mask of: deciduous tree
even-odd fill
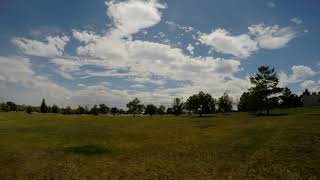
[[[206,93],[205,93],[201,91],[197,94],[195,94],[189,97],[186,103],[186,109],[193,112],[194,113],[199,114],[199,115],[201,118],[203,114],[207,114],[212,113],[215,111],[215,101],[210,94]]]
[[[127,106],[129,113],[133,114],[135,116],[137,114],[143,113],[142,112],[144,108],[144,105],[142,104],[141,103],[139,99],[137,98],[135,98],[127,104]]]
[[[218,111],[223,113],[230,112],[232,111],[233,103],[233,101],[231,97],[225,92],[223,96],[218,99]]]
[[[157,107],[156,106],[152,104],[148,104],[145,109],[145,114],[147,114],[151,116],[156,114],[157,112]]]

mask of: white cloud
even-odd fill
[[[140,84],[135,84],[130,86],[133,88],[140,88],[138,89],[142,88],[140,89],[145,88],[145,85],[141,84]]]
[[[276,6],[277,5],[273,2],[269,1],[268,3],[267,1],[267,5],[266,3],[267,7],[271,8],[275,8]]]
[[[186,48],[191,55],[195,54],[194,53],[194,48],[192,44],[188,44],[187,48]]]
[[[254,37],[255,41],[258,43],[260,48],[269,49],[277,49],[285,47],[288,43],[296,37],[296,32],[291,29],[293,28],[287,27],[281,28],[277,25],[271,26],[267,26],[264,24],[257,24],[259,25],[254,25],[249,27],[250,34]]]
[[[205,34],[201,35],[199,40],[204,44],[205,44],[212,47],[215,51],[226,54],[231,54],[237,57],[244,58],[246,58],[250,56],[254,51],[258,50],[257,43],[254,41],[246,34],[236,36],[230,35],[232,34],[224,29],[216,29],[216,30],[209,34]]]
[[[160,22],[161,18],[161,12],[158,10],[166,7],[156,1],[158,0],[143,1],[145,0],[128,0],[130,1],[116,2],[112,1],[110,2],[105,2],[108,7],[107,11],[107,15],[112,19],[117,32],[124,36],[132,35],[138,32],[143,29],[153,26]]]
[[[298,25],[302,24],[303,22],[300,18],[296,17],[294,19],[293,17],[290,21]]]
[[[52,82],[46,77],[38,75],[32,70],[32,65],[29,59],[20,57],[6,57],[0,56],[0,75],[2,82],[0,80],[0,83],[4,83],[15,84],[23,87],[27,89],[23,93],[23,99],[30,98],[27,102],[32,102],[34,105],[34,101],[30,100],[32,98],[37,98],[37,100],[42,99],[40,98],[45,97],[49,99],[53,99],[58,100],[61,102],[66,100],[69,96],[69,92],[64,88]]]
[[[320,83],[312,80],[307,80],[305,81],[300,85],[303,90],[306,89],[307,89],[312,92],[319,92],[320,90]]]
[[[98,38],[100,37],[98,36],[93,32],[87,31],[82,31],[82,32],[75,30],[71,31],[73,32],[73,37],[78,40],[83,42],[88,43],[95,41],[96,41],[97,37]]]
[[[294,77],[297,79],[305,77],[309,77],[315,75],[316,73],[309,67],[301,65],[297,65],[299,66],[293,66],[292,69]]]
[[[169,31],[172,31],[181,30],[185,33],[190,33],[195,31],[195,28],[194,28],[190,26],[184,26],[177,23],[173,21],[165,21],[165,22],[169,27]]]
[[[288,75],[286,73],[282,72],[280,72],[279,77],[279,85],[282,87],[284,87],[288,85],[293,83],[297,83],[302,81],[307,78],[310,77],[314,76],[317,73],[314,71],[309,67],[301,65],[296,65],[292,67],[292,74]]]
[[[16,37],[11,39],[11,42],[15,45],[24,53],[28,55],[46,57],[52,57],[59,56],[63,55],[65,45],[66,45],[69,40],[70,39],[66,36],[56,37],[48,36],[44,42],[33,40],[28,39],[24,38],[20,38]]]
[[[55,58],[50,60],[50,62],[56,65],[61,71],[68,72],[76,71],[80,70],[81,65],[81,61],[79,59],[75,58],[66,58],[60,57],[62,58]]]
[[[199,91],[205,91],[217,97],[228,91],[232,97],[237,97],[250,86],[249,80],[236,77],[236,73],[242,70],[240,61],[232,59],[226,59],[210,57],[193,57],[194,47],[190,43],[187,49],[191,55],[185,54],[183,49],[161,42],[151,42],[133,39],[131,35],[157,24],[161,19],[161,9],[166,8],[155,0],[146,1],[140,0],[130,0],[126,1],[115,1],[107,2],[107,13],[113,22],[111,28],[105,33],[99,34],[89,31],[83,31],[73,30],[73,37],[81,43],[76,49],[77,57],[64,56],[64,47],[70,38],[64,37],[48,37],[46,42],[43,42],[16,37],[13,41],[25,54],[38,56],[49,57],[49,63],[53,64],[54,72],[67,79],[76,80],[79,90],[67,89],[53,82],[47,77],[38,76],[32,69],[31,61],[27,59],[14,61],[10,64],[9,60],[0,59],[1,67],[13,67],[0,72],[0,81],[25,84],[34,91],[30,91],[30,97],[38,97],[40,89],[43,97],[50,97],[52,102],[57,102],[67,104],[92,104],[105,103],[111,105],[123,107],[131,97],[140,97],[144,103],[170,104],[173,97],[186,97]],[[201,42],[210,46],[218,52],[234,55],[238,58],[246,58],[259,49],[258,43],[248,34],[234,35],[223,29],[218,29],[210,34],[197,33],[201,38]],[[118,78],[133,85],[125,90],[111,88],[111,84],[107,82],[99,82],[95,85],[86,85],[85,80],[93,77],[107,77]],[[291,77],[301,77],[303,73],[307,73],[307,69],[293,69],[295,75]],[[184,32],[195,32],[193,28],[180,26],[177,28],[183,28]],[[151,84],[156,89],[150,90],[142,89]],[[261,37],[260,33],[254,33],[254,37]],[[159,37],[165,38],[165,34],[160,32]],[[278,31],[284,31],[279,28],[274,28]],[[272,36],[279,34],[272,32]],[[86,66],[95,67],[90,69]]]

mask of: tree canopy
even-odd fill
[[[40,112],[43,113],[47,113],[48,112],[48,108],[46,104],[45,99],[43,99],[40,107]]]
[[[233,101],[232,98],[227,94],[229,93],[224,93],[224,95],[219,98],[218,101],[218,111],[224,113],[233,111],[232,110],[233,105]]]
[[[143,112],[144,106],[138,98],[135,98],[127,104],[127,106],[129,113],[133,114],[135,116],[137,114],[139,114]]]
[[[155,105],[151,104],[148,104],[145,109],[145,114],[147,114],[151,116],[156,114],[158,109]]]
[[[182,114],[184,109],[185,105],[181,98],[176,98],[173,100],[172,107],[172,113],[177,116]]]
[[[272,95],[274,96],[282,91],[282,88],[277,87],[279,80],[276,73],[274,68],[270,68],[269,66],[262,66],[258,68],[258,73],[255,75],[250,77],[250,79],[251,83],[255,86],[250,89],[250,90],[257,99],[257,102],[264,105],[261,108],[266,110],[268,116],[270,113],[270,98]]]
[[[186,103],[186,109],[193,112],[194,113],[199,114],[200,118],[203,114],[207,114],[212,113],[215,111],[215,101],[210,94],[206,93],[205,93],[201,91],[197,94],[190,96]]]

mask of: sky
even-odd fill
[[[131,98],[138,97],[145,104],[151,103],[169,106],[175,96],[185,100],[191,95],[201,91],[209,93],[216,98],[226,92],[236,100],[251,86],[249,77],[255,74],[259,66],[266,65],[275,68],[280,81],[279,86],[284,87],[288,86],[294,93],[300,94],[306,88],[313,92],[320,91],[320,10],[320,2],[316,0],[303,1],[299,0],[201,0],[197,1],[189,0],[67,0],[44,1],[40,0],[0,0],[0,101],[12,100],[20,104],[39,105],[43,97],[50,104],[64,106],[89,105],[104,103],[110,106],[124,107]]]

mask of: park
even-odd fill
[[[319,177],[320,159],[320,107],[310,108],[296,108],[288,110],[275,110],[273,116],[258,116],[248,113],[225,113],[203,116],[135,116],[113,116],[75,115],[33,114],[9,112],[0,114],[0,177],[7,179],[18,179],[22,177],[29,179],[146,179],[197,179],[202,176],[204,179],[225,178],[240,179],[301,179],[315,179]]]
[[[277,0],[258,1],[250,0],[178,0],[174,1],[168,0],[58,0],[54,1],[32,0],[0,0],[0,180],[197,180],[274,180],[313,180],[320,179],[320,56],[319,52],[320,30],[320,0],[303,1]]]

